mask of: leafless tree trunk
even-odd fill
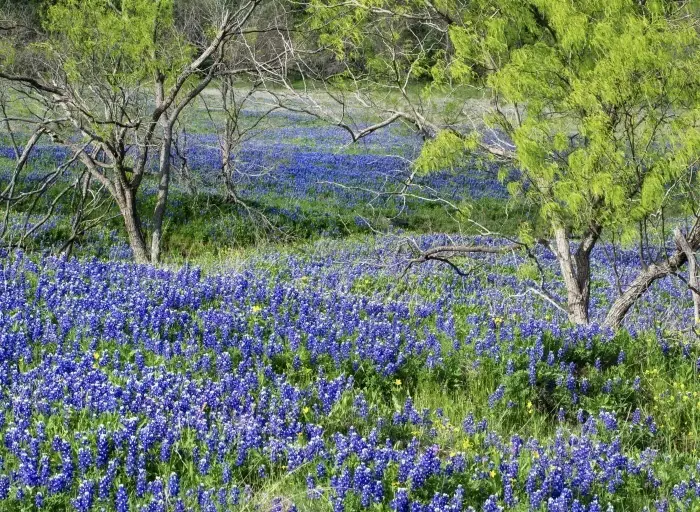
[[[158,182],[158,189],[155,208],[153,216],[153,230],[151,236],[151,246],[150,255],[152,263],[158,263],[161,255],[163,228],[163,221],[165,214],[169,191],[171,168],[171,157],[173,134],[173,125],[167,111],[163,113],[160,121],[162,132],[162,139],[160,148]],[[164,87],[164,77],[160,74],[156,80],[156,104],[161,105],[165,96]]]
[[[225,186],[226,200],[234,203],[239,201],[234,180],[235,169],[232,160],[233,154],[236,144],[240,138],[237,133],[240,113],[240,108],[236,107],[235,94],[230,78],[226,77],[221,80],[219,89],[220,91],[224,114],[226,117],[223,136],[221,138],[220,143],[221,147],[220,152],[223,180]],[[231,100],[228,96],[232,96]]]
[[[681,232],[679,228],[674,229],[674,239],[679,248],[683,251],[688,261],[688,283],[691,290],[691,295],[693,299],[694,309],[694,320],[695,324],[700,324],[700,289],[698,285],[697,262],[694,250],[690,246],[688,242]]]
[[[147,263],[151,260],[142,228],[137,208],[136,191],[132,188],[125,188],[117,194],[116,201],[123,219],[130,246],[133,252],[136,263]]]
[[[591,252],[598,239],[598,229],[592,229],[580,242],[576,252],[572,255],[570,245],[570,240],[565,228],[559,227],[554,230],[554,242],[552,249],[558,261],[567,293],[567,308],[569,319],[573,324],[584,325],[589,323],[591,273],[590,269],[591,263]]]

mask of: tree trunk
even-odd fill
[[[162,134],[163,138],[160,150],[159,163],[159,183],[155,209],[153,219],[153,228],[151,242],[151,263],[156,264],[159,262],[161,254],[163,221],[166,209],[168,199],[171,165],[172,135],[173,130],[171,120],[166,112],[161,116]],[[157,79],[156,92],[156,100],[158,104],[162,103],[164,94],[163,89],[163,78],[159,76]]]
[[[153,229],[151,241],[151,262],[155,264],[159,263],[161,252],[163,222],[168,198],[170,177],[172,137],[172,128],[169,124],[163,128],[163,140],[160,153],[159,166],[159,183],[156,204],[153,219]]]
[[[688,261],[688,283],[690,288],[694,306],[694,321],[696,325],[700,323],[700,295],[698,282],[697,265],[697,261],[694,252],[681,232],[679,228],[674,229],[674,238],[678,247],[684,252]]]
[[[225,200],[227,203],[236,204],[240,203],[240,201],[234,184],[226,176],[224,180],[225,182],[226,193]]]
[[[234,171],[230,159],[230,144],[228,141],[224,141],[222,152],[222,173],[225,186],[225,191],[226,195],[225,200],[230,203],[237,204],[239,200],[234,182]]]
[[[118,205],[125,224],[130,246],[134,254],[134,258],[137,263],[148,263],[149,259],[148,248],[141,229],[140,221],[136,207],[135,193],[131,188],[124,191],[123,197],[117,199]]]
[[[615,329],[620,327],[626,315],[635,303],[656,280],[663,278],[677,271],[687,260],[686,252],[680,247],[670,257],[658,260],[642,270],[622,294],[611,306],[604,322],[605,326]],[[684,237],[688,247],[695,252],[700,246],[700,220],[696,221],[688,235]]]
[[[575,261],[571,253],[568,237],[565,228],[555,228],[555,248],[554,252],[560,266],[567,293],[567,308],[569,320],[573,323],[579,325],[585,325],[589,323],[590,283],[590,250],[584,251],[577,251]]]
[[[221,151],[221,167],[225,188],[226,202],[235,204],[239,202],[234,181],[234,169],[231,162],[231,158],[233,149],[233,142],[236,137],[236,133],[238,117],[238,113],[235,102],[235,97],[231,98],[228,96],[233,94],[233,90],[227,77],[221,81],[220,89],[224,111],[227,116],[224,131],[224,135],[220,145]]]
[[[616,329],[620,327],[625,316],[635,303],[651,285],[655,280],[668,276],[671,272],[671,268],[677,268],[681,263],[671,265],[667,261],[659,264],[653,263],[642,270],[624,292],[611,306],[607,313],[604,325],[611,328]],[[685,255],[681,252],[678,258],[685,261]]]

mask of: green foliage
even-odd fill
[[[359,77],[372,77],[363,83],[363,89],[374,88],[387,92],[416,81],[431,82],[444,75],[446,54],[444,47],[447,42],[446,34],[432,30],[425,30],[413,22],[424,4],[417,0],[398,3],[390,0],[364,0],[340,6],[326,0],[312,0],[306,4],[305,28],[318,37],[318,42],[338,60],[344,63],[343,72],[337,74],[335,85],[341,87],[341,83],[355,84]],[[377,14],[383,12],[397,14],[393,16]]]
[[[615,2],[532,1],[516,6],[503,1],[487,2],[498,9],[498,23],[488,19],[450,32],[456,51],[455,77],[463,77],[462,67],[495,62],[496,68],[486,80],[500,100],[523,106],[520,121],[500,115],[490,119],[492,126],[509,134],[516,145],[516,160],[529,187],[524,193],[550,222],[581,229],[593,224],[602,226],[635,223],[667,206],[670,190],[688,175],[700,152],[700,80],[699,36],[692,24],[694,18],[684,19],[671,3],[657,2],[644,7],[637,2],[619,0]],[[673,198],[674,202],[690,199],[682,187]]]
[[[477,141],[475,137],[463,137],[453,131],[449,131],[445,130],[438,133],[435,139],[427,141],[414,164],[418,171],[422,173],[426,173],[435,170],[449,168],[454,168],[461,161],[465,154],[476,149],[476,143]]]
[[[105,0],[60,0],[46,10],[44,25],[50,36],[47,46],[51,51],[62,55],[61,61],[68,76],[75,81],[92,83],[99,81],[115,89],[137,85],[158,73],[167,76],[169,71],[182,65],[190,51],[173,26],[173,0],[123,0],[116,2]]]
[[[390,0],[362,0],[341,8],[323,0],[313,0],[309,10],[316,26],[336,49],[350,48],[389,67],[398,65],[373,36],[377,26],[394,27],[393,46],[400,48],[421,35],[430,52],[400,52],[400,65],[409,68],[414,65],[431,80],[429,91],[471,83],[489,88],[499,109],[485,118],[486,125],[498,131],[515,144],[514,161],[522,171],[522,180],[510,186],[512,194],[526,198],[549,225],[563,225],[576,231],[594,226],[624,229],[671,205],[685,204],[695,198],[682,183],[692,183],[689,171],[697,163],[700,152],[700,61],[697,5],[661,0],[646,3],[633,0],[477,0],[469,3],[439,2],[427,9],[422,2],[400,3]],[[416,165],[420,173],[459,165],[468,153],[491,143],[492,134],[478,127],[474,132],[450,129],[427,144]],[[448,37],[442,40],[432,34],[429,27],[439,26]]]

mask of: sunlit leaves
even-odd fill
[[[576,229],[594,224],[616,226],[634,223],[668,206],[680,207],[694,195],[676,184],[688,178],[688,169],[697,164],[700,97],[700,38],[693,22],[698,14],[685,4],[660,0],[641,3],[633,0],[476,0],[467,4],[441,6],[449,16],[443,19],[450,42],[427,73],[422,54],[413,56],[418,76],[430,76],[437,84],[485,83],[507,114],[486,115],[483,122],[515,143],[516,166],[522,170],[520,186],[510,185],[513,193],[525,196],[544,218]],[[370,16],[371,8],[380,7],[385,13],[408,14],[421,12],[423,4],[398,4],[389,0],[356,1],[351,15],[321,0],[314,0],[314,15],[333,26],[335,37],[350,37],[372,47],[370,31],[358,21],[373,23],[381,18]],[[480,148],[477,135],[470,133],[468,145],[463,134],[447,131],[428,144],[416,164],[420,172],[458,165],[468,151]],[[369,62],[385,62],[386,55],[375,51]],[[507,108],[519,108],[518,119]]]
[[[463,142],[459,136],[452,132],[444,131],[439,133],[435,139],[427,142],[421,154],[415,163],[416,168],[423,173],[448,167],[453,167],[458,164],[465,148]]]
[[[116,89],[137,84],[153,75],[156,71],[167,75],[170,70],[179,66],[190,56],[191,50],[173,28],[173,0],[124,0],[115,3],[105,0],[60,0],[47,10],[45,26],[50,35],[48,45],[53,53],[61,55],[60,60],[66,73],[76,82],[101,80]]]
[[[688,156],[697,149],[698,119],[692,112],[698,108],[699,41],[697,32],[677,19],[652,8],[645,10],[637,4],[620,0],[616,2],[529,2],[538,25],[544,29],[537,41],[527,44],[523,38],[511,41],[512,48],[506,61],[499,62],[488,81],[501,100],[524,105],[524,121],[514,127],[513,139],[517,148],[517,160],[525,180],[533,184],[528,194],[543,216],[575,227],[597,223],[618,225],[639,220],[670,205],[677,206],[689,197],[677,183],[688,175],[694,160]],[[501,19],[527,30],[527,24],[515,18],[509,18],[505,7]],[[504,31],[499,27],[486,35],[500,41]]]

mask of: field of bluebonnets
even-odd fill
[[[340,237],[379,230],[403,229],[419,232],[456,232],[463,228],[455,219],[454,206],[476,199],[474,216],[481,222],[502,226],[501,210],[508,193],[497,177],[498,168],[491,163],[475,161],[470,174],[451,168],[422,178],[413,176],[411,165],[422,145],[422,138],[401,125],[377,132],[352,145],[346,131],[301,114],[273,111],[235,154],[237,194],[248,206],[266,217],[275,228],[262,233],[259,219],[251,224],[250,211],[240,205],[227,203],[221,193],[220,142],[216,134],[216,126],[199,110],[188,119],[189,133],[182,139],[181,148],[173,155],[174,165],[186,171],[176,173],[166,223],[165,251],[180,261],[204,254],[220,259],[232,250],[249,247],[272,234],[276,240],[296,241],[319,237]],[[77,255],[127,260],[131,255],[124,237],[117,232],[123,229],[120,217],[115,213],[110,220],[87,233],[76,247]],[[33,234],[34,248],[59,248],[65,239],[70,221],[70,208],[66,207],[64,216],[59,203],[55,214]],[[34,148],[26,180],[39,182],[53,166],[69,157],[66,148],[45,144]],[[0,132],[0,176],[8,178],[14,154],[9,142]],[[157,191],[157,182],[144,184],[143,212],[152,210]],[[22,231],[26,218],[19,216],[11,220],[10,230]],[[254,107],[242,113],[255,122],[261,114]],[[43,216],[37,213],[29,218],[29,228]]]
[[[480,255],[461,261],[466,278],[434,263],[405,269],[412,253],[399,248],[409,232],[423,248],[442,242],[460,227],[444,203],[372,193],[399,189],[421,140],[399,127],[372,135],[359,145],[348,146],[347,134],[297,116],[279,113],[240,153],[240,196],[266,213],[294,244],[251,248],[250,222],[237,207],[217,200],[216,145],[204,122],[190,134],[186,156],[191,175],[176,187],[166,238],[169,251],[194,262],[162,268],[131,264],[117,222],[85,239],[72,260],[13,251],[0,254],[0,510],[219,511],[362,510],[427,511],[687,511],[700,509],[700,348],[687,328],[692,322],[690,296],[681,280],[660,280],[631,313],[620,332],[569,326],[565,316],[528,289],[536,275],[522,254]],[[414,195],[458,202],[472,199],[483,222],[499,222],[507,196],[492,167],[474,162],[471,168],[446,171],[420,179]],[[601,244],[594,269],[593,316],[600,315],[636,264],[636,251],[613,252]],[[59,216],[38,233],[36,243],[50,249],[65,221]],[[58,147],[38,147],[31,162],[37,171],[62,156]],[[247,256],[228,263],[216,249],[248,244]],[[207,254],[205,271],[196,266],[200,254]],[[557,261],[541,254],[552,270]]]

